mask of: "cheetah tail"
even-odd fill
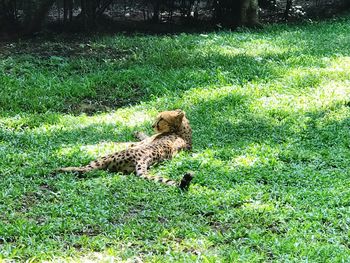
[[[88,172],[92,170],[91,167],[87,166],[82,166],[84,167],[69,167],[59,168],[54,171],[55,173],[66,172],[72,172],[76,173],[81,174]]]
[[[147,180],[154,181],[171,186],[176,186],[180,188],[180,190],[187,190],[191,181],[194,178],[193,173],[189,172],[187,172],[183,177],[180,182],[180,183],[176,181],[159,176],[151,176],[147,174],[141,175],[140,177]]]
[[[180,182],[179,187],[182,190],[187,190],[189,186],[190,183],[194,177],[193,173],[191,172],[187,172],[183,177]]]

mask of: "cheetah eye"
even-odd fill
[[[156,125],[160,125],[159,124],[163,119],[164,118],[159,118],[156,124]]]

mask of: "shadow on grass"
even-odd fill
[[[48,111],[82,113],[94,114],[148,101],[165,94],[181,95],[183,91],[187,91],[193,88],[238,84],[243,86],[249,83],[262,84],[277,80],[284,80],[294,70],[322,69],[328,66],[324,58],[334,58],[334,45],[339,48],[338,56],[349,56],[348,40],[342,32],[338,32],[338,38],[333,37],[332,26],[320,25],[314,33],[311,29],[305,34],[303,26],[289,29],[262,33],[241,32],[237,33],[222,32],[206,35],[189,35],[148,37],[140,36],[130,37],[120,36],[98,40],[94,39],[69,43],[60,43],[59,39],[54,41],[44,41],[38,45],[26,42],[22,43],[14,43],[6,48],[0,66],[0,84],[4,87],[0,97],[0,106],[4,112],[17,114],[24,111],[44,113]],[[316,84],[319,77],[316,73],[311,79],[300,80],[306,83],[299,88]],[[324,27],[327,34],[317,34]],[[17,49],[21,50],[21,54],[15,54]],[[52,53],[48,50],[53,46]]]

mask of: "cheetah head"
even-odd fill
[[[152,126],[157,133],[160,133],[175,132],[179,129],[185,116],[184,112],[178,109],[177,110],[161,112],[157,117],[153,125]]]

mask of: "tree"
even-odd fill
[[[26,15],[25,19],[24,28],[24,34],[29,35],[30,35],[37,31],[40,31],[43,22],[46,17],[47,14],[55,1],[56,0],[42,0],[40,1],[34,1],[29,5],[28,5],[26,10],[24,10]]]
[[[290,13],[291,7],[292,9],[293,1],[291,0],[287,0],[286,3],[286,5],[284,13],[284,17],[287,21]]]
[[[227,0],[219,0],[214,2],[214,7],[215,13],[214,15],[216,22],[221,23],[226,26],[241,26],[239,25],[248,26],[260,26],[258,14],[258,0],[241,0],[237,1]]]
[[[7,36],[6,31],[16,31],[17,25],[18,27],[17,18],[17,4],[16,0],[0,0],[0,35],[3,36]]]
[[[241,0],[240,3],[240,17],[239,24],[242,25],[247,26],[251,26],[255,27],[260,25],[258,14],[258,8],[259,8],[258,4],[258,0]]]
[[[153,8],[152,22],[159,22],[160,8],[161,0],[151,0],[151,4]]]

